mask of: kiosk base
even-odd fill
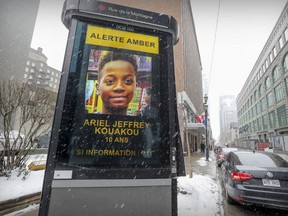
[[[122,179],[120,180],[53,180],[52,185],[51,197],[48,216],[63,215],[74,215],[109,216],[113,215],[122,216],[149,216],[165,216],[172,215],[172,198],[171,194],[172,186],[172,179]]]

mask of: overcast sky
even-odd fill
[[[283,0],[220,0],[220,8],[218,17],[219,0],[191,0],[192,6],[192,10],[196,31],[203,70],[210,79],[208,97],[210,118],[213,132],[213,136],[217,139],[220,133],[219,118],[219,97],[222,95],[233,95],[237,96],[240,92],[244,84],[278,19],[287,1]],[[213,46],[215,40],[214,51],[213,55]],[[216,25],[218,19],[217,32]]]
[[[233,95],[237,96],[253,67],[280,14],[285,6],[287,0],[191,0],[192,9],[201,59],[203,69],[203,73],[206,73],[209,79],[209,90],[208,94],[209,112],[213,132],[213,136],[217,139],[220,133],[219,118],[219,97],[222,95]],[[42,46],[44,54],[48,57],[48,64],[56,69],[61,70],[68,36],[68,31],[62,23],[60,19],[64,0],[59,0],[51,2],[51,0],[41,0],[40,6],[32,42],[31,46],[36,49]],[[216,25],[218,19],[217,32]],[[218,8],[220,8],[218,17]]]

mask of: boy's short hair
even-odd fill
[[[137,63],[137,59],[135,55],[125,53],[117,52],[113,52],[111,51],[101,57],[99,61],[98,69],[100,74],[101,71],[104,67],[106,63],[113,61],[121,60],[126,61],[132,64],[135,71],[135,75],[137,75],[138,66]]]

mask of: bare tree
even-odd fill
[[[52,121],[54,113],[56,98],[56,94],[34,85],[23,84],[13,80],[0,80],[0,175],[6,175],[8,176],[11,171],[16,168],[23,168],[30,152],[35,148],[35,137],[46,132],[51,129]]]

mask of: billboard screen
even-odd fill
[[[94,167],[169,167],[169,144],[167,144],[168,123],[163,110],[165,110],[163,99],[165,94],[161,94],[160,47],[164,36],[142,32],[138,33],[121,30],[110,27],[92,24],[83,23],[77,27],[84,45],[74,52],[77,57],[77,63],[71,61],[71,65],[77,65],[75,71],[69,77],[72,87],[67,88],[65,103],[70,104],[66,106],[66,112],[69,117],[69,121],[61,124],[66,128],[59,137],[61,143],[68,143],[58,149],[59,160],[70,165]]]

